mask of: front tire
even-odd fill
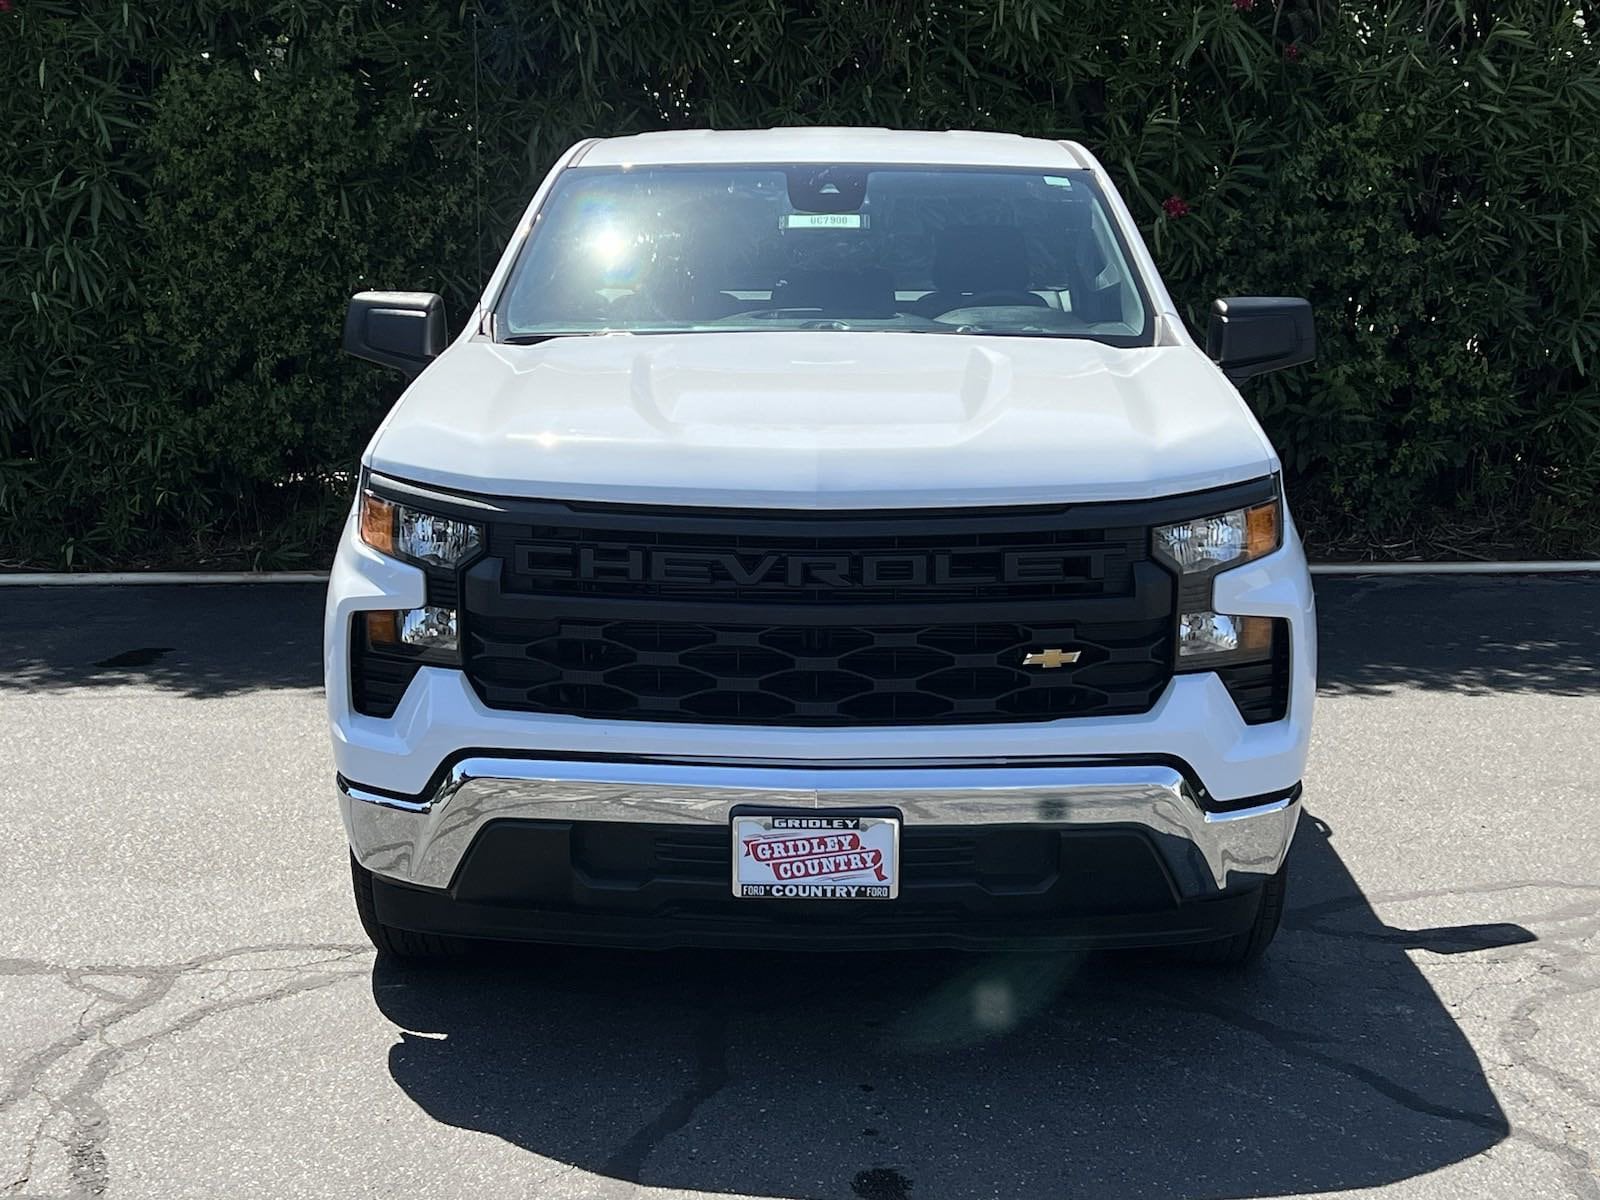
[[[405,930],[384,924],[377,918],[372,873],[361,866],[352,853],[350,861],[355,907],[364,930],[381,957],[421,962],[459,958],[470,950],[470,943],[460,939]]]
[[[1258,905],[1251,926],[1241,933],[1215,941],[1192,944],[1175,948],[1179,960],[1192,964],[1237,970],[1251,966],[1261,958],[1279,929],[1284,909],[1287,889],[1287,864],[1265,882],[1258,892]]]

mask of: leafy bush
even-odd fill
[[[1250,396],[1284,457],[1309,538],[1321,549],[1502,544],[1537,552],[1600,553],[1600,395],[1592,371],[1600,345],[1600,260],[1596,260],[1600,67],[1592,6],[1534,0],[1400,0],[1382,6],[1321,0],[1201,0],[1162,6],[954,0],[581,0],[557,6],[486,0],[457,8],[366,0],[263,0],[252,3],[15,0],[0,16],[0,330],[0,565],[218,561],[280,566],[321,558],[347,500],[353,462],[398,386],[336,353],[345,298],[362,286],[438,289],[459,318],[546,166],[574,139],[649,128],[830,123],[993,128],[1086,141],[1123,186],[1179,301],[1198,328],[1214,294],[1304,293],[1318,306],[1319,363],[1254,384]]]

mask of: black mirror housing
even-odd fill
[[[1305,299],[1289,297],[1233,297],[1213,301],[1207,339],[1207,352],[1234,384],[1259,374],[1309,362],[1315,358],[1315,333],[1311,304]]]
[[[361,292],[352,297],[343,331],[343,349],[356,357],[399,370],[409,378],[415,378],[448,344],[448,332],[443,299],[438,294],[414,292]]]

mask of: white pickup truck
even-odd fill
[[[1313,357],[1311,309],[1297,298],[1217,300],[1204,351],[1191,339],[1121,196],[1081,145],[987,133],[817,129],[659,133],[580,142],[540,185],[461,334],[449,340],[438,295],[364,292],[351,301],[344,346],[413,379],[370,443],[327,593],[325,686],[359,916],[380,952],[423,957],[494,938],[638,946],[1006,947],[1173,946],[1200,960],[1243,964],[1259,956],[1279,925],[1312,715],[1316,655],[1312,589],[1273,450],[1233,384]]]

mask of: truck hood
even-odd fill
[[[457,341],[414,382],[375,436],[365,461],[378,472],[425,484],[503,496],[691,505],[832,508],[959,506],[1152,498],[1242,481],[1276,471],[1276,458],[1247,407],[1218,371],[1192,346],[1121,349],[1086,340],[810,331],[566,337],[526,347],[473,338]]]

